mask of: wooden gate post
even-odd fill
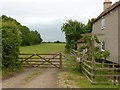
[[[62,67],[62,53],[59,54],[60,59],[59,66],[60,70]]]

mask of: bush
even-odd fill
[[[85,49],[89,49],[89,46],[85,45],[83,46],[82,46],[77,50],[80,52],[81,52]]]
[[[98,49],[99,50],[95,51],[95,59],[98,60],[105,59],[106,61],[106,58],[110,56],[110,52],[106,50],[104,51],[102,51]]]
[[[19,33],[20,32],[19,27],[20,29],[20,24],[15,21],[17,20],[11,19],[9,16],[9,18],[3,15],[2,18],[2,66],[3,70],[7,68],[10,68],[12,71],[12,68],[16,68],[20,67],[20,63],[18,59],[19,52],[19,48],[21,40]]]

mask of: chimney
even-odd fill
[[[105,0],[104,5],[104,10],[105,10],[111,6],[112,2],[109,0]]]

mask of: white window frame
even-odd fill
[[[105,51],[105,42],[101,42],[101,51]]]
[[[105,28],[105,18],[103,18],[101,22],[101,30],[104,30]]]

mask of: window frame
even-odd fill
[[[101,42],[101,51],[105,51],[105,42]]]
[[[101,30],[104,30],[106,27],[106,22],[104,17],[101,21]]]

